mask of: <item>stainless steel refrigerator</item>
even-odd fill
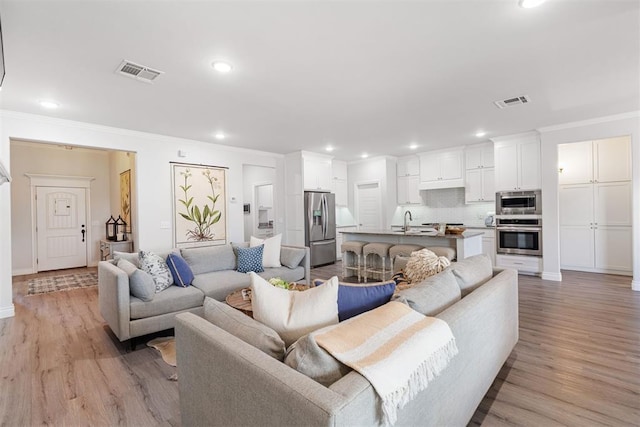
[[[335,263],[336,257],[336,246],[335,195],[331,193],[315,192],[305,192],[305,245],[310,248],[310,261],[311,267],[328,264]]]

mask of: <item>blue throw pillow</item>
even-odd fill
[[[388,303],[393,295],[396,285],[395,281],[391,280],[386,282],[381,282],[369,284],[362,284],[340,283],[338,293],[338,309],[339,321],[345,320]],[[316,286],[324,284],[324,280],[314,280]]]
[[[237,271],[239,272],[246,273],[251,271],[258,273],[264,271],[262,261],[264,245],[257,246],[248,248],[236,247],[237,255]]]
[[[175,284],[182,287],[188,287],[192,282],[194,278],[194,275],[190,267],[186,261],[180,256],[174,253],[170,253],[167,258],[166,262],[171,273]]]

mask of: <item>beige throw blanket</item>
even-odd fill
[[[425,316],[398,302],[392,302],[347,320],[316,336],[317,343],[340,361],[355,370],[368,379],[380,397],[385,424],[393,424],[397,419],[397,411],[414,398],[416,394],[427,387],[428,383],[448,365],[450,359],[458,353],[453,335],[448,325],[440,319]]]

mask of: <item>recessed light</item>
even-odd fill
[[[487,133],[483,131],[479,131],[474,135],[479,138],[480,138],[485,136],[486,134]]]
[[[520,7],[525,8],[533,8],[538,6],[545,2],[547,0],[520,0],[519,3]]]
[[[418,148],[418,144],[416,143],[411,143],[409,146],[410,149],[414,150]]]
[[[40,106],[44,108],[51,109],[55,109],[59,107],[59,104],[57,103],[56,102],[43,100],[39,102]]]
[[[330,145],[329,145],[325,147],[325,151],[330,152],[332,152],[334,149],[335,148]]]
[[[216,139],[221,140],[225,139],[226,137],[226,135],[225,134],[221,132],[217,132],[214,136]]]
[[[369,157],[370,156],[366,153],[364,153],[361,155],[361,159],[362,158],[364,159]]]
[[[229,63],[221,61],[216,61],[212,63],[212,67],[217,71],[221,73],[227,73],[231,71],[233,67]]]

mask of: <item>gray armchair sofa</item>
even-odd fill
[[[100,261],[98,265],[98,276],[99,308],[104,319],[117,338],[122,341],[175,327],[175,314],[189,312],[201,315],[205,295],[222,302],[233,291],[250,286],[250,275],[236,271],[236,255],[231,245],[189,248],[177,250],[189,265],[195,276],[191,286],[185,288],[174,286],[155,294],[153,300],[146,302],[130,294],[128,274],[109,261]],[[259,275],[266,279],[276,277],[300,283],[310,283],[310,256],[308,247],[281,245],[281,259],[282,267],[265,268]],[[137,265],[138,261],[137,253],[119,255]],[[249,246],[245,243],[239,246]]]
[[[328,386],[322,385],[201,317],[187,313],[177,316],[176,331],[179,384],[182,425],[187,426],[205,425],[242,426],[370,426],[379,425],[377,397],[370,383],[357,372],[352,371]],[[474,267],[459,270],[457,301],[441,310],[436,316],[448,323],[455,337],[459,353],[451,361],[448,367],[398,413],[397,426],[462,426],[467,424],[518,340],[518,279],[516,270],[492,270],[489,260],[488,277],[469,285]],[[429,301],[418,301],[419,293],[414,290],[403,295],[414,303],[426,305]],[[435,285],[429,297],[443,296]]]

